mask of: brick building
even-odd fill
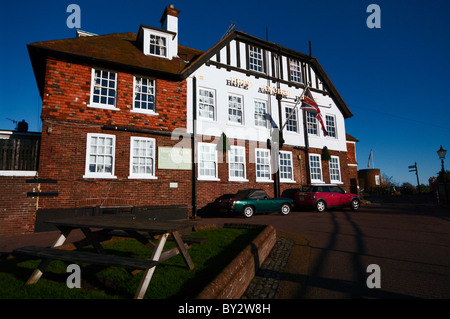
[[[27,46],[43,104],[41,145],[37,178],[48,182],[39,184],[40,192],[56,195],[38,197],[35,230],[45,230],[41,221],[58,216],[72,216],[88,214],[133,212],[139,216],[157,218],[185,218],[196,215],[198,211],[219,196],[245,188],[262,188],[275,197],[286,190],[310,183],[338,183],[348,191],[357,187],[355,139],[345,133],[345,119],[353,115],[318,61],[313,57],[252,36],[240,31],[232,31],[206,52],[179,45],[178,10],[170,6],[165,9],[158,28],[140,25],[137,33],[121,33],[102,35],[79,32],[77,38],[33,43]],[[322,132],[320,123],[311,113],[295,108],[297,99],[303,92],[306,82],[321,112],[328,134]],[[277,129],[283,127],[281,149],[277,152]],[[325,146],[331,156],[329,160],[321,160]]]

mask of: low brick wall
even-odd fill
[[[34,177],[14,176],[0,176],[0,236],[9,236],[30,233],[34,232],[35,214],[38,201],[38,197],[27,196],[27,192],[37,192],[37,184],[27,183],[26,180]]]
[[[239,299],[243,294],[258,270],[274,246],[276,241],[276,230],[272,225],[262,226],[262,231],[224,270],[195,298],[197,299]],[[246,224],[238,225],[228,224],[223,227],[255,227],[255,226]]]

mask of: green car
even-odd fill
[[[270,198],[264,189],[246,189],[245,190],[241,190],[236,194],[227,200],[222,201],[221,206],[221,211],[234,212],[239,214],[243,214],[244,217],[248,218],[252,217],[254,213],[279,212],[283,215],[288,215],[293,207],[293,200],[288,198]]]

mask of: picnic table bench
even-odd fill
[[[44,247],[28,246],[13,250],[16,255],[28,255],[45,259],[55,259],[70,262],[75,262],[96,264],[106,266],[115,266],[133,269],[139,269],[144,270],[157,265],[159,261],[126,257],[111,255],[107,255],[75,250],[66,250]]]
[[[207,241],[207,239],[205,238],[197,238],[193,237],[181,236],[185,244],[201,244]],[[121,237],[136,238],[135,236],[123,231],[112,231],[107,234],[111,236],[112,237]],[[146,239],[154,239],[150,235],[143,233],[138,234],[142,236]],[[173,236],[169,236],[167,240],[170,241],[174,241],[174,240]]]
[[[145,272],[134,299],[142,299],[148,287],[156,266],[160,263],[176,255],[181,254],[188,268],[192,270],[194,265],[188,252],[189,244],[196,243],[202,243],[206,239],[195,238],[187,239],[182,237],[178,232],[191,226],[191,224],[184,222],[175,222],[138,219],[129,216],[125,217],[119,216],[93,216],[49,221],[61,231],[59,236],[51,247],[43,247],[31,246],[14,249],[14,255],[29,255],[43,259],[28,280],[26,284],[33,284],[38,281],[51,261],[55,259],[71,262],[91,263],[106,266],[117,266],[131,269],[144,270]],[[134,238],[152,249],[151,259],[142,259],[106,254],[100,243],[114,236]],[[97,253],[75,250],[63,250],[57,247],[62,246],[70,233],[73,229],[81,229],[86,238],[74,243],[77,249],[87,245],[93,245]],[[177,247],[164,251],[167,239],[175,241]],[[157,240],[156,244],[150,240]]]

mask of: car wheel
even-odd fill
[[[326,204],[324,200],[319,200],[316,204],[316,211],[319,212],[324,212],[326,209]]]
[[[360,202],[359,199],[355,198],[351,200],[350,204],[350,208],[354,211],[358,210],[360,206]]]
[[[282,215],[287,215],[289,214],[291,210],[291,206],[287,203],[285,203],[281,206],[281,210],[280,211]]]
[[[243,211],[244,217],[249,218],[253,216],[254,212],[254,208],[251,206],[247,206],[245,207],[244,207]]]

